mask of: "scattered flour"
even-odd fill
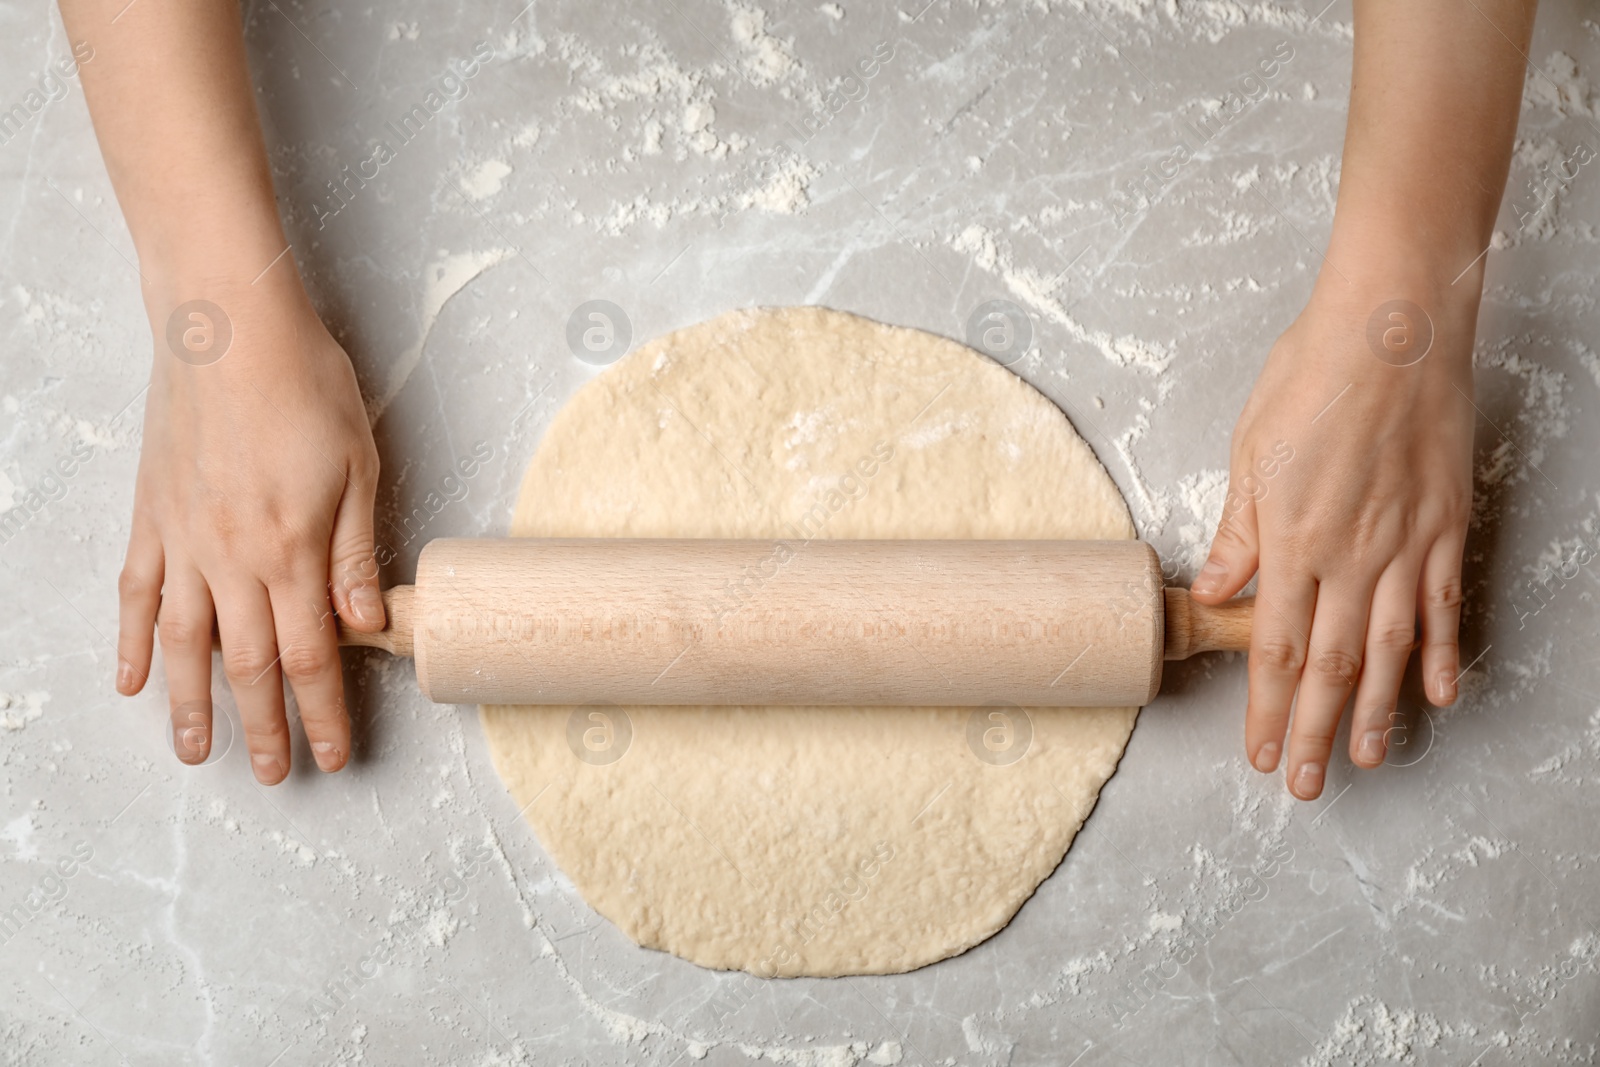
[[[741,208],[753,208],[775,214],[793,215],[801,212],[810,204],[809,187],[818,174],[817,168],[804,158],[797,155],[786,155],[765,184],[740,196],[734,206]]]
[[[804,157],[789,152],[767,158],[751,169],[726,192],[662,201],[653,200],[643,192],[630,201],[613,203],[595,222],[596,229],[612,236],[619,236],[641,222],[650,222],[659,229],[675,219],[700,215],[714,215],[722,218],[734,212],[752,210],[779,215],[801,215],[810,204],[810,186],[819,173],[819,169]]]
[[[423,927],[422,932],[428,942],[436,947],[443,947],[459,929],[460,923],[448,908],[435,908],[429,914],[426,922]]]
[[[1568,343],[1570,347],[1579,357],[1580,361],[1585,369],[1590,374],[1598,388],[1600,388],[1600,356],[1577,339],[1569,339]],[[0,491],[0,498],[3,498],[4,493]]]
[[[750,4],[729,0],[727,7],[732,19],[732,35],[744,54],[744,72],[751,82],[758,86],[771,85],[796,71],[798,64],[794,56],[792,39],[781,39],[768,32],[766,12]]]
[[[23,693],[0,693],[0,726],[9,731],[23,730],[28,724],[37,720],[43,715],[43,705],[51,699],[51,693],[44,691],[30,691]]]
[[[1187,585],[1203,564],[1209,550],[1210,540],[1220,521],[1229,482],[1229,472],[1222,468],[1209,468],[1183,476],[1177,485],[1177,500],[1195,520],[1178,526],[1179,544],[1171,561],[1177,564],[1182,581]]]
[[[1059,274],[1052,278],[1033,268],[1016,266],[1008,247],[1000,241],[995,233],[978,224],[971,224],[948,242],[958,251],[970,255],[979,268],[1000,278],[1016,298],[1064,327],[1073,338],[1094,347],[1109,361],[1118,366],[1127,367],[1158,375],[1165,371],[1174,358],[1174,352],[1166,346],[1129,335],[1113,335],[1105,331],[1085,327],[1069,315],[1067,308],[1056,295],[1063,287],[1064,277]]]
[[[1590,88],[1587,79],[1581,74],[1577,61],[1565,52],[1557,51],[1550,54],[1537,69],[1530,68],[1527,74],[1524,94],[1525,106],[1541,106],[1549,108],[1559,115],[1593,119],[1600,116],[1590,98]]]
[[[1448,1026],[1427,1012],[1396,1011],[1370,995],[1361,995],[1349,1002],[1343,1015],[1334,1025],[1329,1036],[1319,1043],[1312,1054],[1300,1062],[1307,1067],[1366,1067],[1383,1063],[1413,1064],[1421,1062],[1419,1054],[1439,1047],[1444,1039],[1468,1036],[1469,1028]]]
[[[513,167],[504,161],[492,159],[481,163],[466,172],[461,179],[462,188],[469,197],[476,201],[482,201],[499,193],[503,187],[503,180],[512,173]]]
[[[891,1067],[901,1061],[903,1054],[901,1043],[897,1041],[885,1041],[867,1057],[867,1062],[882,1067]]]
[[[1490,461],[1480,466],[1478,473],[1484,485],[1495,485],[1509,478],[1513,481],[1544,481],[1536,467],[1547,459],[1549,445],[1568,436],[1571,418],[1565,396],[1570,384],[1566,375],[1520,352],[1518,339],[1508,338],[1491,344],[1480,344],[1474,359],[1475,367],[1497,369],[1523,381],[1523,409],[1513,427],[1500,422],[1500,428],[1508,433],[1515,443],[1502,439],[1490,455]]]
[[[316,863],[317,855],[310,847],[298,840],[290,837],[277,830],[272,830],[268,835],[284,854],[294,858],[302,867],[309,867]]]
[[[1591,786],[1600,779],[1600,714],[1600,708],[1589,716],[1585,729],[1581,736],[1569,741],[1555,753],[1530,769],[1528,775],[1532,781],[1579,787]]]
[[[1133,448],[1151,429],[1150,413],[1155,405],[1145,398],[1140,398],[1141,410],[1126,430],[1112,441],[1113,447],[1123,461],[1132,480],[1133,500],[1139,507],[1135,518],[1141,537],[1148,539],[1156,536],[1162,531],[1171,515],[1174,506],[1171,493],[1150,484],[1136,458]]]
[[[0,831],[0,840],[12,842],[14,846],[13,859],[19,861],[31,860],[38,855],[38,849],[33,839],[35,829],[32,818],[29,814],[25,813],[11,820]]]

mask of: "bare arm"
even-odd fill
[[[60,7],[71,38],[88,40],[96,56],[80,70],[105,162],[139,252],[142,271],[151,285],[174,286],[200,278],[247,285],[285,246],[250,84],[238,8],[234,3],[194,0],[154,3],[120,0],[62,0]],[[280,290],[295,272],[275,272]]]
[[[1194,592],[1213,604],[1233,595],[1258,575],[1258,607],[1250,657],[1245,749],[1254,767],[1272,772],[1286,753],[1288,787],[1303,800],[1319,796],[1343,708],[1354,693],[1350,756],[1360,767],[1380,764],[1419,619],[1423,678],[1429,701],[1442,706],[1456,698],[1462,554],[1471,505],[1472,353],[1484,260],[1508,172],[1535,0],[1357,0],[1354,72],[1339,195],[1330,245],[1309,304],[1275,345],[1233,434],[1229,502]]]
[[[225,671],[238,703],[257,779],[273,785],[289,773],[290,743],[282,680],[289,678],[319,767],[336,771],[350,756],[350,735],[330,609],[330,593],[342,619],[362,630],[382,628],[371,523],[378,462],[352,367],[307,300],[278,218],[266,154],[253,102],[237,4],[215,0],[61,0],[69,35],[95,50],[80,72],[105,160],[138,252],[142,289],[155,347],[129,548],[122,577],[117,688],[129,696],[142,688],[151,667],[154,630],[160,633],[176,749],[187,762],[201,762],[210,747],[212,625],[221,635]]]
[[[1330,261],[1362,272],[1395,273],[1397,255],[1408,250],[1415,266],[1445,289],[1475,260],[1474,271],[1456,283],[1475,298],[1481,290],[1483,260],[1504,190],[1521,101],[1526,56],[1534,20],[1535,0],[1413,0],[1400,4],[1377,0],[1356,0],[1357,31],[1350,107]]]

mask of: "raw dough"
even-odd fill
[[[497,769],[545,847],[591,905],[640,945],[666,950],[699,964],[769,976],[897,973],[959,953],[996,933],[1059,863],[1126,745],[1138,708],[1000,710],[876,708],[486,707],[481,716]],[[807,538],[1130,538],[1133,526],[1114,484],[1057,408],[1009,371],[954,341],[821,308],[735,311],[646,344],[583,388],[555,418],[525,477],[511,528],[515,536],[782,538],[797,553]]]

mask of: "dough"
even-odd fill
[[[483,707],[481,716],[496,767],[539,838],[588,903],[635,941],[707,966],[773,976],[897,973],[962,952],[1000,930],[1060,861],[1125,747],[1139,709],[560,707]],[[780,538],[799,552],[807,538],[1131,538],[1133,525],[1114,484],[1058,409],[1008,370],[953,341],[824,309],[783,308],[733,311],[642,346],[583,388],[555,418],[525,477],[511,528],[515,536]]]

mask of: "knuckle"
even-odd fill
[[[235,559],[245,552],[250,542],[250,534],[255,525],[237,511],[234,505],[224,497],[217,496],[208,499],[190,516],[186,526],[187,538],[191,544],[208,545],[223,559]]]
[[[378,570],[374,553],[369,549],[364,551],[352,553],[335,566],[329,583],[330,591],[346,596],[357,588],[376,581]]]
[[[1360,656],[1344,650],[1331,649],[1318,651],[1311,661],[1310,668],[1319,677],[1328,682],[1336,682],[1347,685],[1354,684],[1361,666]]]
[[[318,735],[342,731],[348,721],[347,709],[343,699],[339,697],[330,703],[320,702],[314,705],[301,704],[300,711],[302,722],[311,734]]]
[[[1231,513],[1225,513],[1219,523],[1212,544],[1212,554],[1231,554],[1248,546],[1240,525],[1241,520],[1236,511]]]
[[[1373,650],[1391,653],[1409,652],[1415,641],[1415,626],[1395,623],[1375,627],[1369,632],[1368,639]]]
[[[310,531],[309,525],[294,524],[275,514],[261,514],[249,523],[236,522],[233,529],[210,535],[208,541],[215,546],[222,559],[255,575],[268,587],[289,584],[312,567],[307,564],[319,549],[319,541]],[[320,550],[326,560],[326,540],[322,539]]]
[[[1470,522],[1473,500],[1471,485],[1452,484],[1448,489],[1436,490],[1437,515],[1446,527],[1456,530],[1464,530]]]
[[[306,550],[284,531],[275,531],[257,549],[257,565],[263,582],[270,588],[290,583],[299,569],[298,561]]]
[[[375,445],[369,444],[353,456],[350,463],[350,473],[352,481],[361,486],[371,485],[375,481],[380,471],[380,460]]]
[[[1304,650],[1295,642],[1286,638],[1276,637],[1269,637],[1264,639],[1254,653],[1261,667],[1270,671],[1284,673],[1298,673],[1304,665],[1305,659]]]
[[[245,731],[248,748],[253,752],[273,752],[284,746],[288,738],[288,729],[286,721],[279,715],[246,726]]]
[[[1397,521],[1403,523],[1404,517],[1376,507],[1358,507],[1350,517],[1342,533],[1345,539],[1366,549],[1386,540]]]
[[[1452,631],[1446,633],[1434,635],[1431,639],[1423,641],[1422,647],[1426,655],[1436,657],[1442,654],[1450,656],[1455,656],[1459,647],[1456,632]]]
[[[137,600],[146,598],[154,591],[152,582],[139,570],[130,565],[125,565],[119,574],[117,584],[119,596],[125,600]]]
[[[302,681],[314,679],[328,671],[334,662],[334,655],[323,642],[300,640],[284,648],[281,653],[281,666],[284,674],[292,681]]]
[[[1374,728],[1380,726],[1392,726],[1396,716],[1396,702],[1393,698],[1369,703],[1357,703],[1353,713],[1353,733],[1364,728]]]
[[[1392,554],[1387,550],[1394,544],[1404,542],[1414,525],[1414,517],[1404,514],[1394,514],[1381,510],[1361,508],[1351,516],[1344,539],[1353,547],[1355,558],[1362,559],[1384,557]]]
[[[1324,757],[1330,752],[1337,732],[1338,719],[1331,716],[1317,716],[1311,721],[1297,724],[1292,732],[1292,740],[1300,755]]]
[[[1427,591],[1427,603],[1430,608],[1445,611],[1454,611],[1460,608],[1462,601],[1462,589],[1459,577],[1453,576],[1444,580],[1433,583]]]
[[[1275,546],[1277,556],[1288,561],[1294,561],[1301,570],[1317,569],[1329,556],[1324,539],[1325,535],[1298,513],[1298,504],[1285,500],[1280,503],[1280,509],[1274,520],[1270,537]]]
[[[172,614],[164,614],[158,621],[158,631],[162,647],[168,651],[179,652],[189,651],[197,648],[203,637],[209,644],[209,634],[202,635],[200,626],[192,620],[180,615]]]
[[[276,658],[266,649],[254,645],[244,644],[224,647],[222,656],[225,675],[233,683],[249,684],[255,681],[272,666]]]

